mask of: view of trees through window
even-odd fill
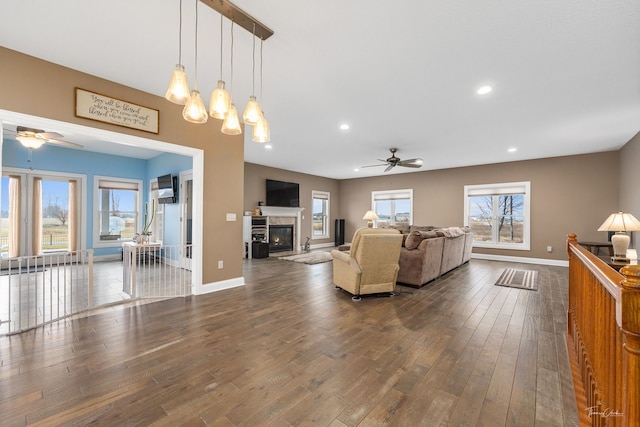
[[[100,233],[100,240],[111,240],[132,239],[136,232],[136,224],[137,212],[135,208],[137,201],[138,191],[134,190],[129,190],[105,188],[101,188],[98,208],[100,221],[99,225]]]
[[[387,225],[410,225],[411,209],[411,201],[408,197],[407,199],[399,199],[377,200],[375,202],[375,211],[379,219],[376,222],[377,227],[383,227]]]
[[[501,195],[493,195],[469,196],[469,225],[474,233],[474,241],[481,242],[514,243],[522,243],[524,239],[524,194],[503,194]]]
[[[42,178],[42,222],[42,251],[68,249],[68,243],[69,185],[66,180],[52,180]],[[9,212],[11,208],[9,200],[9,176],[2,176],[1,191],[2,197],[1,201],[0,236],[0,245],[3,256],[7,256],[10,230],[9,223]],[[26,213],[22,211],[20,216],[25,217]],[[32,210],[30,204],[26,211]],[[22,233],[30,231],[23,228]],[[30,203],[29,198],[23,199]]]

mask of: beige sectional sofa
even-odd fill
[[[471,255],[473,239],[473,234],[469,228],[462,227],[409,226],[411,227],[393,227],[400,230],[404,238],[399,260],[398,283],[404,284],[418,288],[469,261]]]

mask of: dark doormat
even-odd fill
[[[519,270],[510,268],[506,268],[494,285],[503,286],[537,291],[538,286],[537,283],[537,271],[529,270]]]

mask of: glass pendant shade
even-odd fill
[[[262,115],[261,109],[259,105],[256,100],[255,96],[250,96],[249,102],[248,102],[243,114],[243,121],[247,124],[254,125],[258,122]]]
[[[177,64],[173,72],[169,86],[165,95],[166,99],[173,103],[181,105],[185,105],[189,98],[189,90],[186,71],[184,66],[180,64]]]
[[[211,117],[218,119],[224,119],[229,109],[230,102],[230,98],[229,94],[225,89],[225,82],[221,80],[218,80],[217,87],[212,93],[210,100],[209,113]]]
[[[242,129],[241,129],[236,108],[232,102],[229,107],[229,110],[226,115],[221,129],[221,132],[228,135],[238,135],[242,133]]]
[[[206,123],[208,118],[207,111],[203,102],[201,98],[198,90],[192,90],[188,101],[183,110],[183,118],[188,121],[194,123]]]
[[[40,147],[45,143],[44,139],[38,138],[34,136],[19,136],[15,138],[24,146],[24,147],[32,149],[36,149]]]
[[[260,120],[253,126],[252,137],[252,141],[261,143],[265,143],[270,141],[270,131],[268,123],[262,112]]]

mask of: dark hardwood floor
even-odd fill
[[[214,426],[358,426],[381,425],[410,426],[578,426],[578,415],[573,390],[564,337],[566,326],[567,268],[474,260],[420,289],[401,287],[393,298],[370,297],[354,303],[348,294],[332,287],[331,263],[308,265],[268,258],[244,261],[246,286],[197,297],[172,299],[115,310],[103,310],[92,316],[60,322],[18,335],[0,338],[0,426],[38,425],[103,426],[155,425]],[[535,292],[492,285],[506,266],[539,271],[539,290]]]

